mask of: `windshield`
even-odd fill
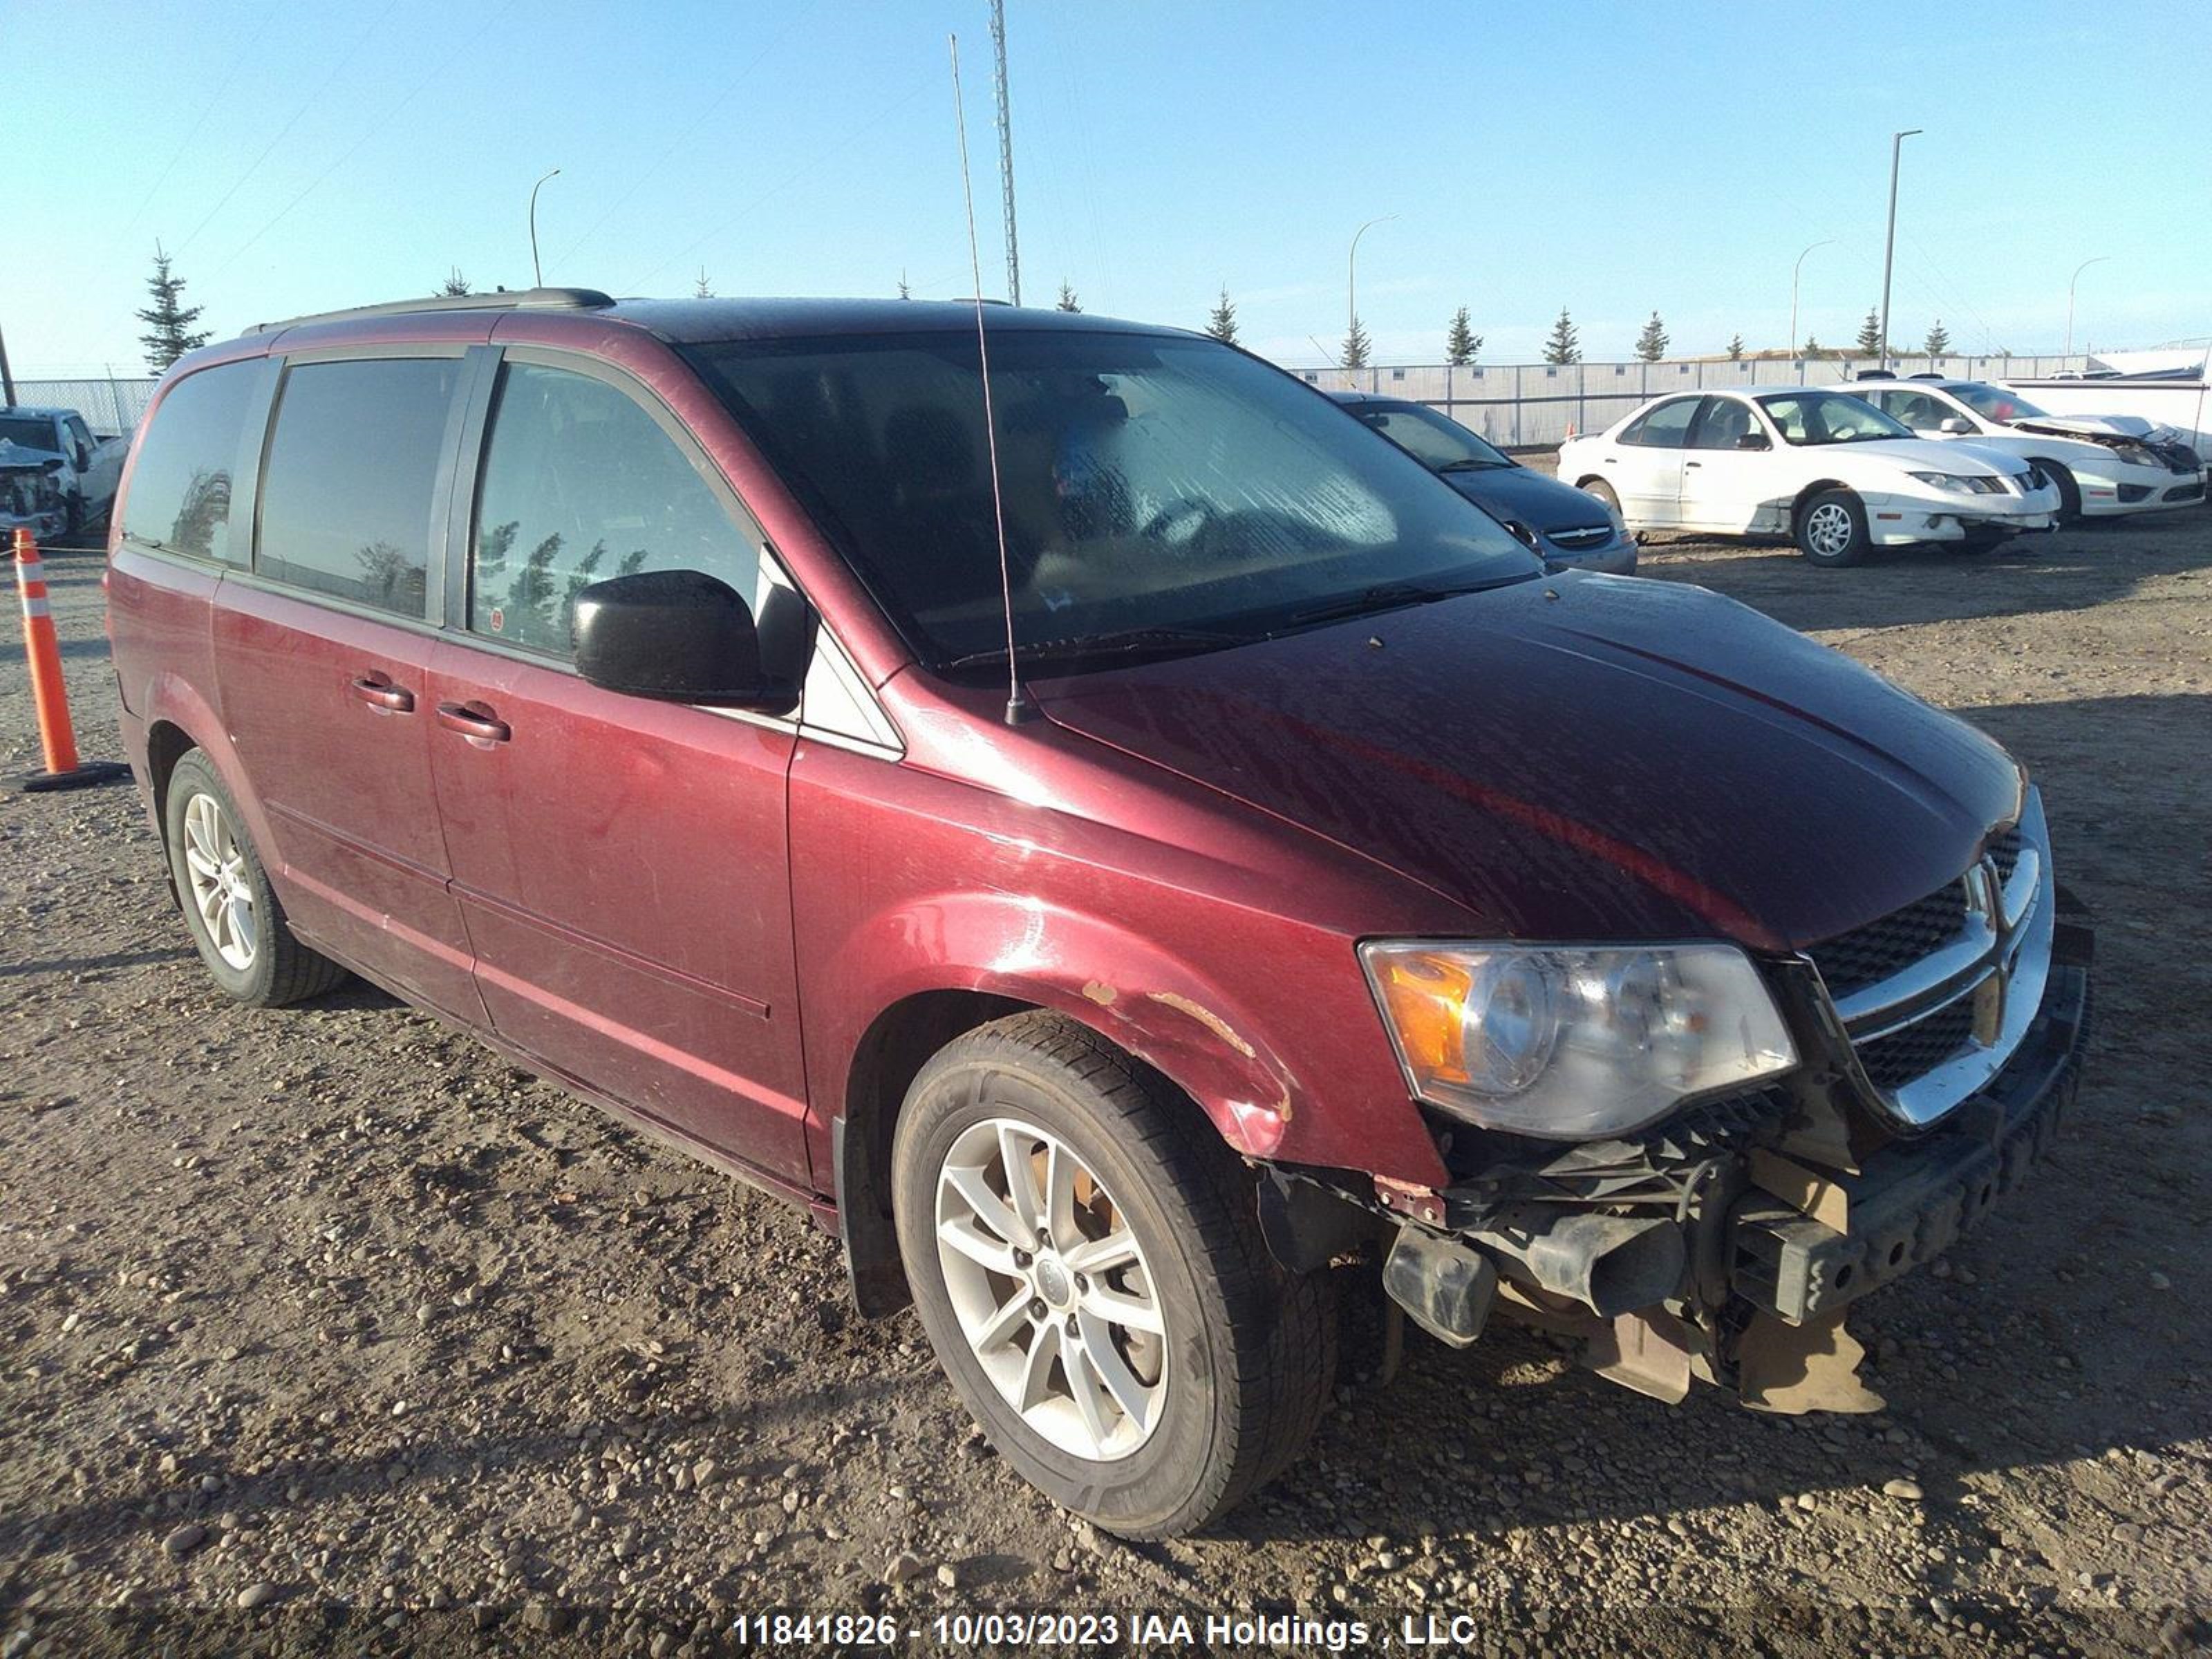
[[[2045,418],[2046,412],[2019,395],[2002,388],[1983,383],[1960,382],[1946,389],[1984,417],[2004,424],[2019,419]]]
[[[58,453],[54,422],[50,417],[17,416],[0,416],[0,441],[10,441],[21,447],[51,453]]]
[[[1913,436],[1909,428],[1856,396],[1823,391],[1802,391],[1761,398],[1758,400],[1786,441],[1794,446],[1815,446]]]
[[[989,353],[1016,641],[1024,650],[1143,632],[1156,647],[1194,649],[1329,616],[1411,602],[1407,593],[1533,576],[1540,565],[1497,523],[1389,445],[1374,442],[1296,380],[1213,341],[1133,334],[1016,328],[994,331]],[[1006,635],[975,334],[964,331],[715,343],[691,354],[922,658],[936,667],[1005,650]]]
[[[1373,427],[1434,471],[1511,466],[1513,463],[1475,434],[1443,415],[1423,406],[1412,404],[1352,405],[1352,411],[1364,422]]]

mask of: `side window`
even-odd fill
[[[94,441],[88,425],[81,416],[72,416],[66,420],[69,433],[79,459],[88,460],[94,447]]]
[[[1758,430],[1749,407],[1737,399],[1727,398],[1708,398],[1698,422],[1692,447],[1705,449],[1736,449],[1740,441]]]
[[[471,631],[565,658],[572,653],[575,596],[593,581],[645,571],[695,569],[715,576],[757,605],[760,555],[757,538],[741,531],[685,452],[646,410],[619,388],[592,376],[519,362],[503,368],[491,418],[476,512],[469,598]]]
[[[1648,447],[1686,447],[1689,426],[1701,400],[1694,397],[1671,399],[1656,406],[1632,423],[1621,434],[1620,443]]]
[[[1876,395],[1876,404],[1905,425],[1917,431],[1939,430],[1942,421],[1951,412],[1926,393],[1904,391],[1893,391]]]
[[[241,564],[246,562],[247,538],[242,524],[234,538],[230,516],[234,471],[239,463],[245,426],[264,364],[257,360],[215,366],[191,374],[170,386],[139,441],[124,515],[124,534],[134,541],[167,551]]]
[[[459,358],[361,359],[293,365],[285,374],[262,485],[258,571],[272,579],[413,619],[425,618],[435,478],[458,410],[454,392],[463,369]]]

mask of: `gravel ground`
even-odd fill
[[[420,1015],[359,988],[281,1013],[237,1012],[213,994],[167,901],[155,841],[129,787],[0,800],[0,1659],[83,1652],[721,1652],[732,1619],[771,1609],[894,1613],[903,1646],[929,1645],[936,1614],[1021,1607],[1116,1614],[1152,1607],[1190,1617],[1301,1614],[1365,1621],[1370,1644],[1410,1644],[1402,1618],[1473,1616],[1461,1644],[1477,1651],[2130,1652],[2201,1650],[2212,1629],[2212,1260],[2208,1260],[2212,896],[2203,769],[2212,734],[2212,512],[2062,533],[1993,556],[1899,555],[1851,572],[1817,572],[1785,550],[1681,541],[1647,550],[1648,576],[1710,585],[1807,629],[1994,732],[2045,784],[2061,866],[2100,921],[2100,1027],[2071,1136],[2027,1191],[1937,1267],[1863,1304],[1852,1320],[1889,1409],[1874,1418],[1766,1419],[1704,1389],[1669,1409],[1591,1378],[1550,1340],[1506,1331],[1456,1354],[1415,1337],[1395,1382],[1349,1376],[1310,1457],[1212,1537],[1131,1548],[1072,1524],[1012,1474],[959,1412],[909,1316],[870,1326],[848,1313],[835,1243],[790,1211],[634,1134]],[[50,561],[86,752],[116,753],[94,554]],[[13,775],[37,758],[25,673],[12,645],[0,657],[0,765]]]

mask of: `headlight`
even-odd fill
[[[1907,475],[1915,480],[1936,489],[1960,494],[1982,493],[1978,481],[1969,477],[1934,472],[1914,471]]]
[[[2134,446],[2115,447],[2113,453],[2118,459],[2128,465],[2142,467],[2159,468],[2163,465],[2156,454],[2147,448]]]
[[[1721,945],[1605,948],[1381,941],[1363,945],[1360,957],[1415,1097],[1474,1122],[1500,1130],[1557,1139],[1586,1139],[1635,1131],[1691,1097],[1777,1075],[1796,1064],[1794,1044],[1759,975],[1740,949]]]

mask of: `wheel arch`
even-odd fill
[[[1799,490],[1791,501],[1789,521],[1793,532],[1807,504],[1818,495],[1832,490],[1843,490],[1851,495],[1863,505],[1865,498],[1864,492],[1856,485],[1845,480],[1833,477],[1824,477],[1808,483]]]

